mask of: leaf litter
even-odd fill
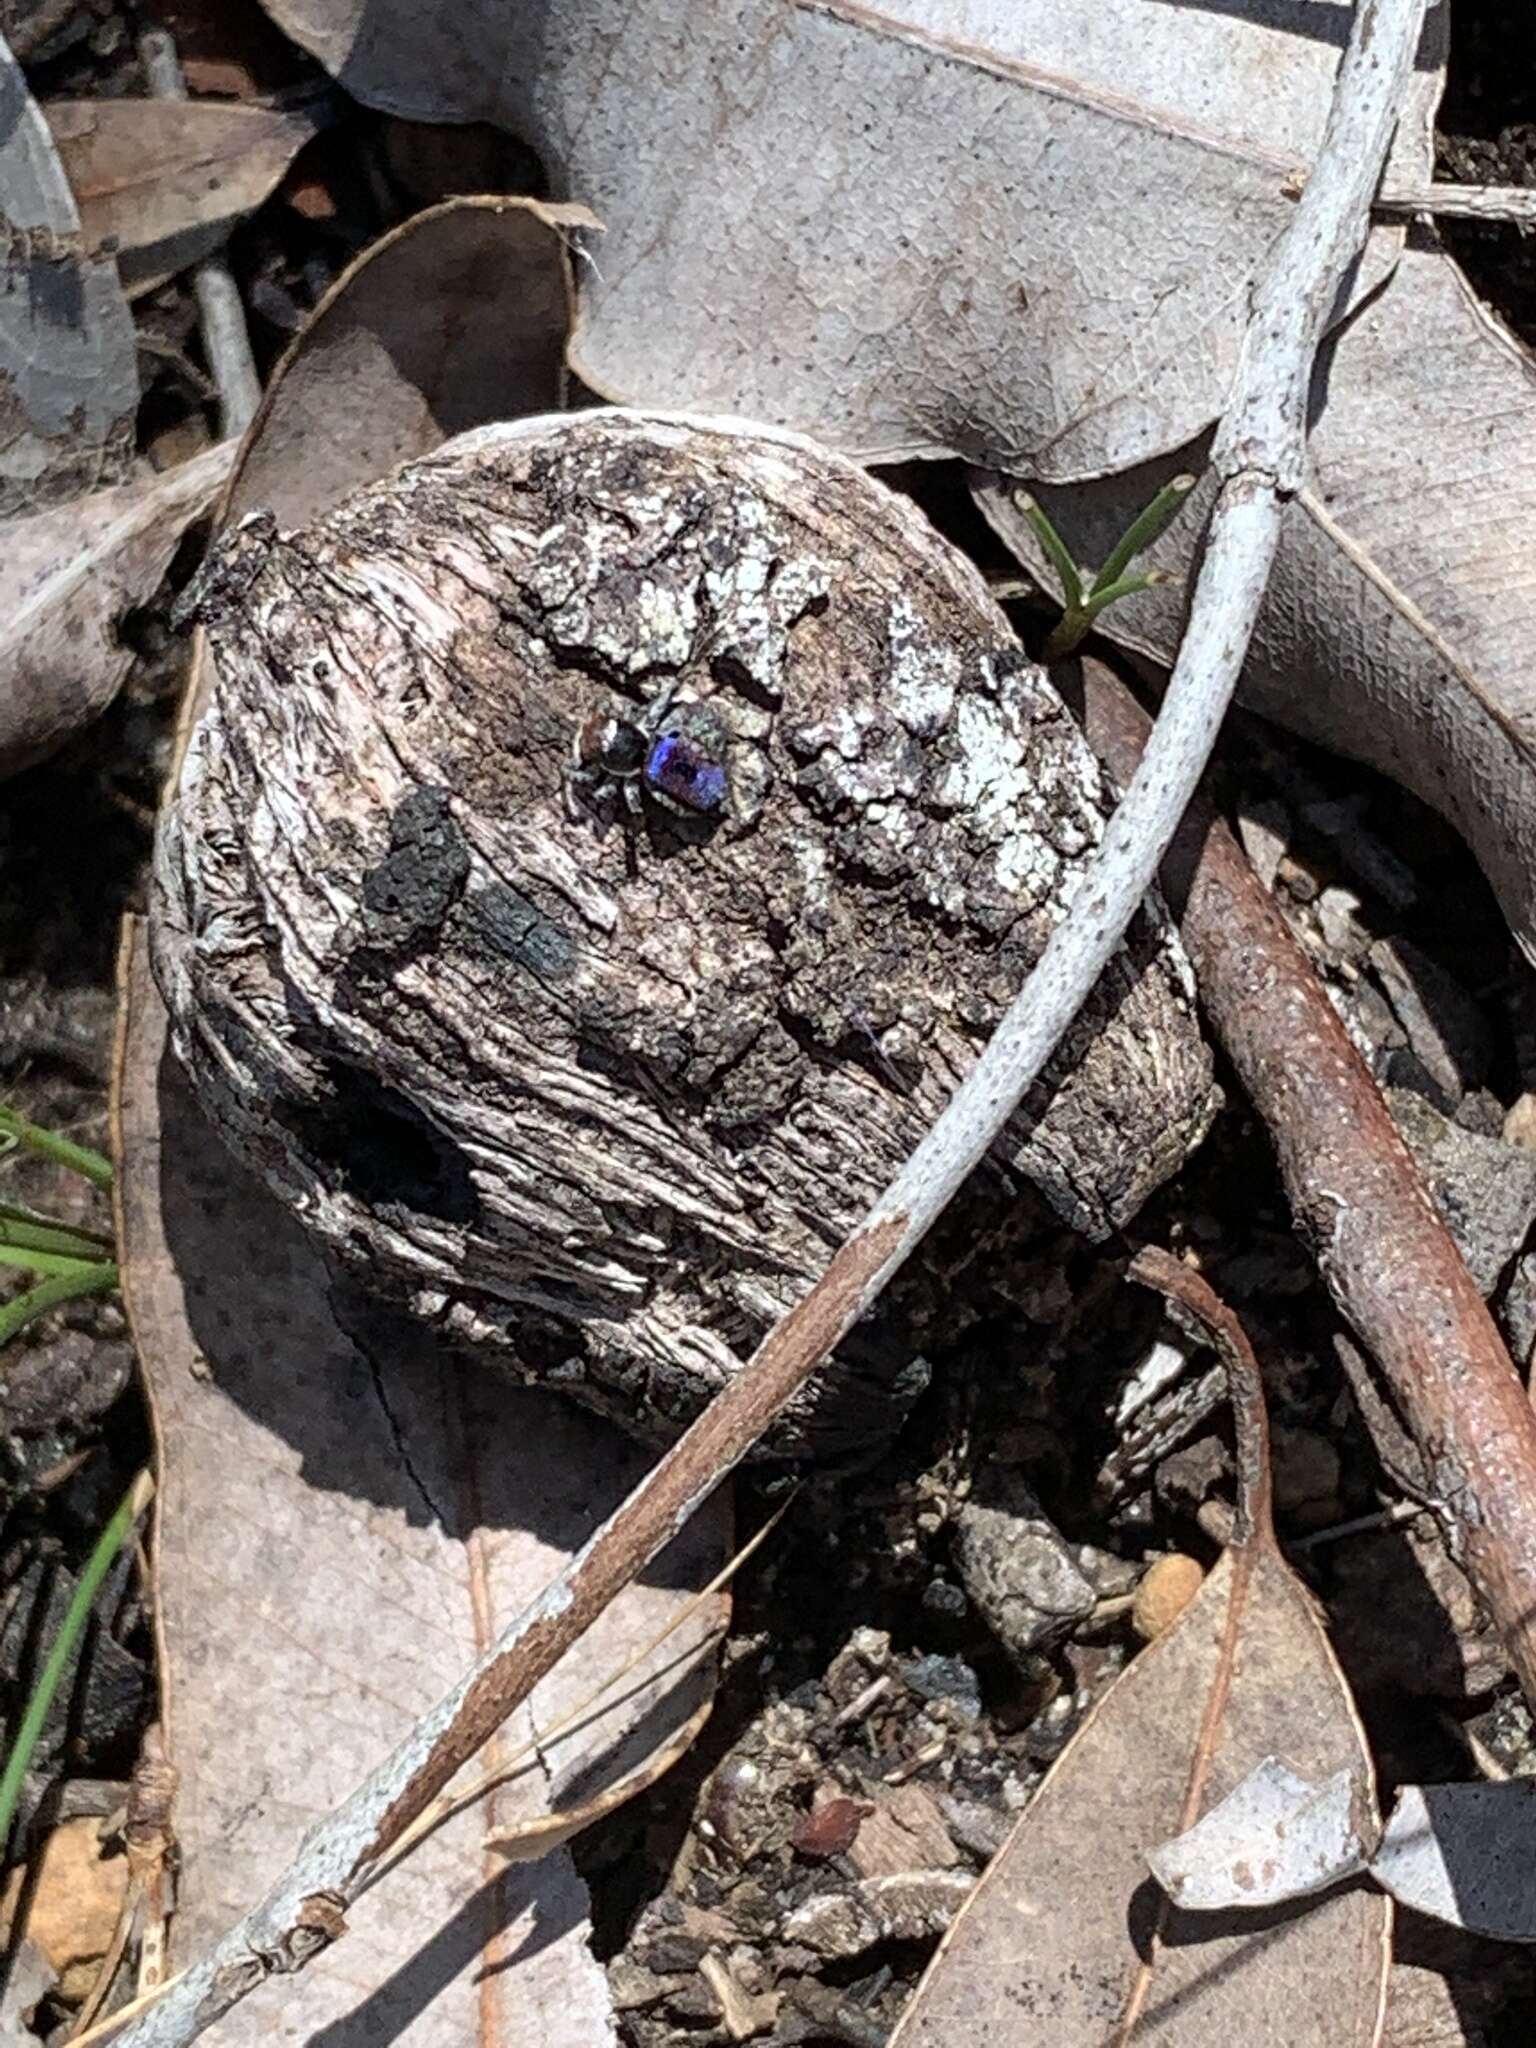
[[[1365,1889],[1336,1892],[1314,1907],[1281,1908],[1255,1927],[1234,1916],[1196,1915],[1174,1909],[1147,1875],[1145,1853],[1175,1825],[1188,1827],[1266,1756],[1280,1752],[1294,1773],[1322,1781],[1344,1771],[1355,1789],[1357,1827],[1374,1827],[1371,1760],[1352,1701],[1311,1598],[1282,1559],[1273,1530],[1266,1416],[1260,1373],[1240,1324],[1196,1274],[1161,1251],[1143,1250],[1130,1269],[1217,1346],[1228,1374],[1237,1441],[1238,1515],[1234,1539],[1181,1616],[1117,1678],[1073,1737],[945,1938],[896,2031],[890,2048],[944,2048],[978,2033],[993,2048],[1077,2048],[1145,2041],[1173,2044],[1256,2039],[1303,2048],[1372,2048],[1380,2034],[1389,1960],[1390,1902]]]
[[[54,100],[41,108],[79,211],[82,232],[91,247],[113,246],[122,282],[131,296],[151,289],[221,246],[234,223],[260,206],[276,188],[296,153],[323,125],[322,112],[187,101],[126,99]]]
[[[412,400],[416,394],[412,388],[414,377],[406,377],[401,383],[401,396],[404,402],[398,419],[389,412],[389,406],[385,406],[385,416],[392,426],[397,426],[401,440],[401,453],[407,455],[417,452],[412,443],[412,427],[406,416],[412,412]],[[324,440],[322,429],[322,415],[326,410],[326,376],[330,374],[330,367],[326,367],[326,375],[315,376],[315,389],[313,389],[313,403],[315,403],[315,414],[309,423],[311,430],[319,440]],[[289,465],[289,477],[276,476],[276,496],[281,496],[289,486],[299,496],[309,489],[309,477],[300,477],[294,472],[298,465]],[[526,1841],[533,1841],[544,1838],[538,1833],[550,1824],[540,1819],[531,1819],[522,1823],[514,1823],[514,1828],[523,1830]],[[329,310],[340,315],[337,327],[345,333],[352,314],[352,307],[339,307],[333,302]],[[389,340],[389,346],[399,339],[404,330],[412,325],[412,316],[409,312],[401,323],[401,328],[395,331]],[[313,358],[313,350],[300,349],[296,352],[316,370],[317,364]],[[586,1806],[596,1806],[611,1794],[600,1793],[586,1801]],[[370,393],[374,388],[366,377],[360,377],[357,387]],[[245,502],[260,502],[260,494],[256,492],[247,492],[241,495]],[[295,374],[291,394],[296,404],[299,388],[299,378]],[[1336,1789],[1346,1778],[1346,1774],[1338,1771],[1332,1782]],[[358,272],[354,272],[349,282],[354,292],[358,286]],[[282,422],[277,422],[273,432],[280,435],[285,429]],[[444,371],[444,384],[453,386],[453,377]],[[691,1722],[683,1722],[682,1727],[682,1735],[686,1736]],[[376,282],[381,286],[381,297],[383,297],[383,271]],[[650,1765],[638,1765],[642,1777]],[[359,337],[351,333],[347,342],[356,342]],[[343,454],[340,458],[340,467],[346,467],[346,458]],[[571,209],[571,215],[582,213],[582,209]],[[1456,1790],[1483,1790],[1483,1788],[1456,1788]],[[444,294],[443,304],[449,303],[449,295]],[[367,352],[367,341],[362,346],[362,352]],[[292,361],[288,369],[296,369]],[[1071,524],[1068,517],[1062,524]],[[424,322],[424,326],[430,326],[430,322]],[[1431,715],[1425,711],[1425,719]],[[1300,1784],[1306,1784],[1301,1780],[1295,1780]],[[426,266],[430,271],[430,261]],[[395,303],[399,304],[399,299],[395,299]],[[532,1836],[525,1832],[532,1831]],[[309,340],[309,336],[305,336],[305,340]],[[388,457],[393,461],[396,457]],[[502,408],[498,408],[499,415]],[[1178,1914],[1174,1919],[1178,1920]]]

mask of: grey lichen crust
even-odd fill
[[[202,587],[218,680],[158,842],[155,959],[178,1050],[215,1122],[316,1231],[376,1287],[655,1436],[675,1432],[807,1286],[946,1100],[1035,959],[1109,807],[1104,777],[1042,672],[1028,663],[973,568],[907,503],[849,464],[794,437],[733,423],[596,411],[474,431],[353,498],[307,531],[286,534],[257,514],[220,544]],[[1215,1098],[1184,959],[1159,905],[1151,905],[973,1197],[995,1206],[1026,1174],[1069,1222],[1094,1235],[1123,1223],[1205,1132]],[[730,794],[716,815],[570,783],[573,741],[596,712],[638,718],[664,694],[706,713]],[[853,1346],[777,1435],[779,1450],[841,1448],[895,1422],[915,1349],[944,1333],[944,1279],[913,1280],[906,1331]]]

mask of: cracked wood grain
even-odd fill
[[[203,601],[218,679],[159,839],[156,959],[181,1052],[215,1121],[327,1244],[426,1317],[663,1442],[704,1406],[845,1238],[939,1113],[1041,951],[1102,831],[1108,792],[1079,733],[968,565],[903,498],[801,439],[736,424],[598,411],[512,423],[458,439],[295,532],[257,515],[214,552]],[[1026,1096],[952,1226],[957,1256],[915,1265],[891,1303],[773,1429],[778,1453],[858,1451],[892,1430],[925,1378],[926,1347],[956,1335],[955,1262],[1026,1176],[1076,1225],[1098,1236],[1124,1222],[1203,1134],[1215,1099],[1185,972],[1154,897],[1046,1074]],[[572,801],[571,746],[592,719],[649,717],[675,698],[716,732],[734,803],[718,820],[625,803],[617,786]]]

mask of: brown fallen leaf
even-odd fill
[[[96,493],[0,526],[0,776],[11,774],[45,757],[100,713],[116,694],[132,661],[132,647],[119,640],[118,627],[127,610],[153,595],[186,529],[209,512],[232,469],[236,446],[223,442],[173,470]]]
[[[220,523],[256,507],[270,508],[285,528],[317,519],[351,491],[472,426],[564,407],[565,348],[575,302],[568,242],[574,229],[599,225],[587,208],[512,198],[459,198],[425,210],[370,247],[336,282],[279,364],[250,435]]]
[[[95,250],[109,243],[116,252],[120,278],[131,294],[151,289],[221,246],[235,222],[261,205],[278,184],[296,153],[324,124],[318,113],[212,102],[126,99],[56,100],[41,107],[73,193],[85,243]]]
[[[1239,1472],[1237,1536],[1174,1626],[1143,1651],[1100,1701],[1060,1758],[939,1948],[892,2040],[891,2048],[945,2048],[975,2038],[994,2048],[1115,2048],[1262,2041],[1266,2048],[1370,2048],[1379,2038],[1389,1956],[1390,1905],[1368,1890],[1342,1892],[1253,1920],[1173,1911],[1146,1870],[1145,1850],[1194,1821],[1271,1753],[1314,1781],[1347,1769],[1374,1806],[1370,1760],[1349,1695],[1310,1598],[1281,1558],[1273,1533],[1263,1385],[1240,1325],[1195,1274],[1162,1252],[1144,1251],[1130,1270],[1196,1318],[1224,1355],[1234,1404]]]
[[[164,1018],[136,929],[125,950],[118,1116],[124,1293],[150,1393],[159,1451],[155,1584],[165,1746],[181,1780],[176,1819],[182,1873],[170,1953],[174,1967],[201,1953],[284,1865],[305,1825],[329,1810],[439,1696],[505,1617],[527,1603],[639,1473],[644,1453],[558,1398],[529,1392],[339,1287],[318,1249],[209,1131],[164,1043]],[[346,1935],[295,1983],[269,1983],[225,2022],[231,2042],[262,2043],[277,2029],[350,2025],[394,2041],[589,2048],[611,2025],[606,1980],[585,1939],[586,1895],[560,1839],[607,1808],[609,1788],[639,1791],[696,1727],[724,1599],[707,1602],[617,1692],[559,1731],[572,1697],[658,1634],[721,1560],[729,1535],[724,1498],[593,1629],[576,1670],[557,1669],[490,1748],[534,1745],[523,1771],[436,1831],[349,1912]]]

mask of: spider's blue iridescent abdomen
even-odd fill
[[[723,808],[727,793],[726,769],[684,734],[663,732],[652,741],[643,770],[645,784],[656,794],[697,813],[710,814]]]

